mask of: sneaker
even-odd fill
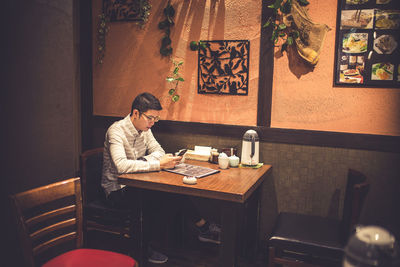
[[[199,240],[203,242],[207,242],[216,244],[220,244],[221,243],[220,238],[221,228],[217,225],[214,223],[210,223],[208,229],[205,231],[199,233],[198,238]]]
[[[165,255],[159,252],[155,251],[151,249],[149,249],[149,252],[150,256],[148,257],[148,261],[151,263],[159,264],[166,263],[168,261],[168,257]]]

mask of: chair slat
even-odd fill
[[[37,246],[33,248],[33,254],[36,255],[40,254],[40,253],[49,249],[50,248],[69,241],[73,240],[77,238],[77,233],[75,232],[70,232],[70,233],[62,235],[40,244]]]
[[[76,205],[71,205],[65,207],[54,210],[44,213],[41,214],[34,217],[30,218],[26,220],[26,224],[30,227],[40,222],[42,222],[48,219],[50,219],[60,215],[67,214],[73,212],[75,212],[76,208]]]
[[[72,226],[76,224],[76,218],[70,218],[72,219],[65,220],[61,222],[59,222],[41,229],[31,234],[30,237],[34,240],[35,240],[50,233],[67,227]]]
[[[75,195],[75,183],[68,182],[68,180],[66,180],[49,185],[39,188],[32,189],[18,194],[16,196],[18,200],[19,205],[23,211],[52,201],[64,198],[70,196]]]

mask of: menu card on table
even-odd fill
[[[172,169],[164,169],[162,170],[166,171],[186,176],[192,176],[197,178],[201,178],[210,175],[220,172],[221,171],[201,166],[194,165],[183,163],[181,163],[177,165]]]

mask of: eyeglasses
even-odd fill
[[[140,113],[143,115],[150,121],[153,122],[157,122],[161,119],[160,118],[159,116],[155,116],[147,115],[144,113]]]

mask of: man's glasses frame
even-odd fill
[[[151,121],[152,122],[157,122],[161,119],[160,118],[159,116],[154,116],[148,115],[142,112],[140,113],[145,116],[147,120]]]

